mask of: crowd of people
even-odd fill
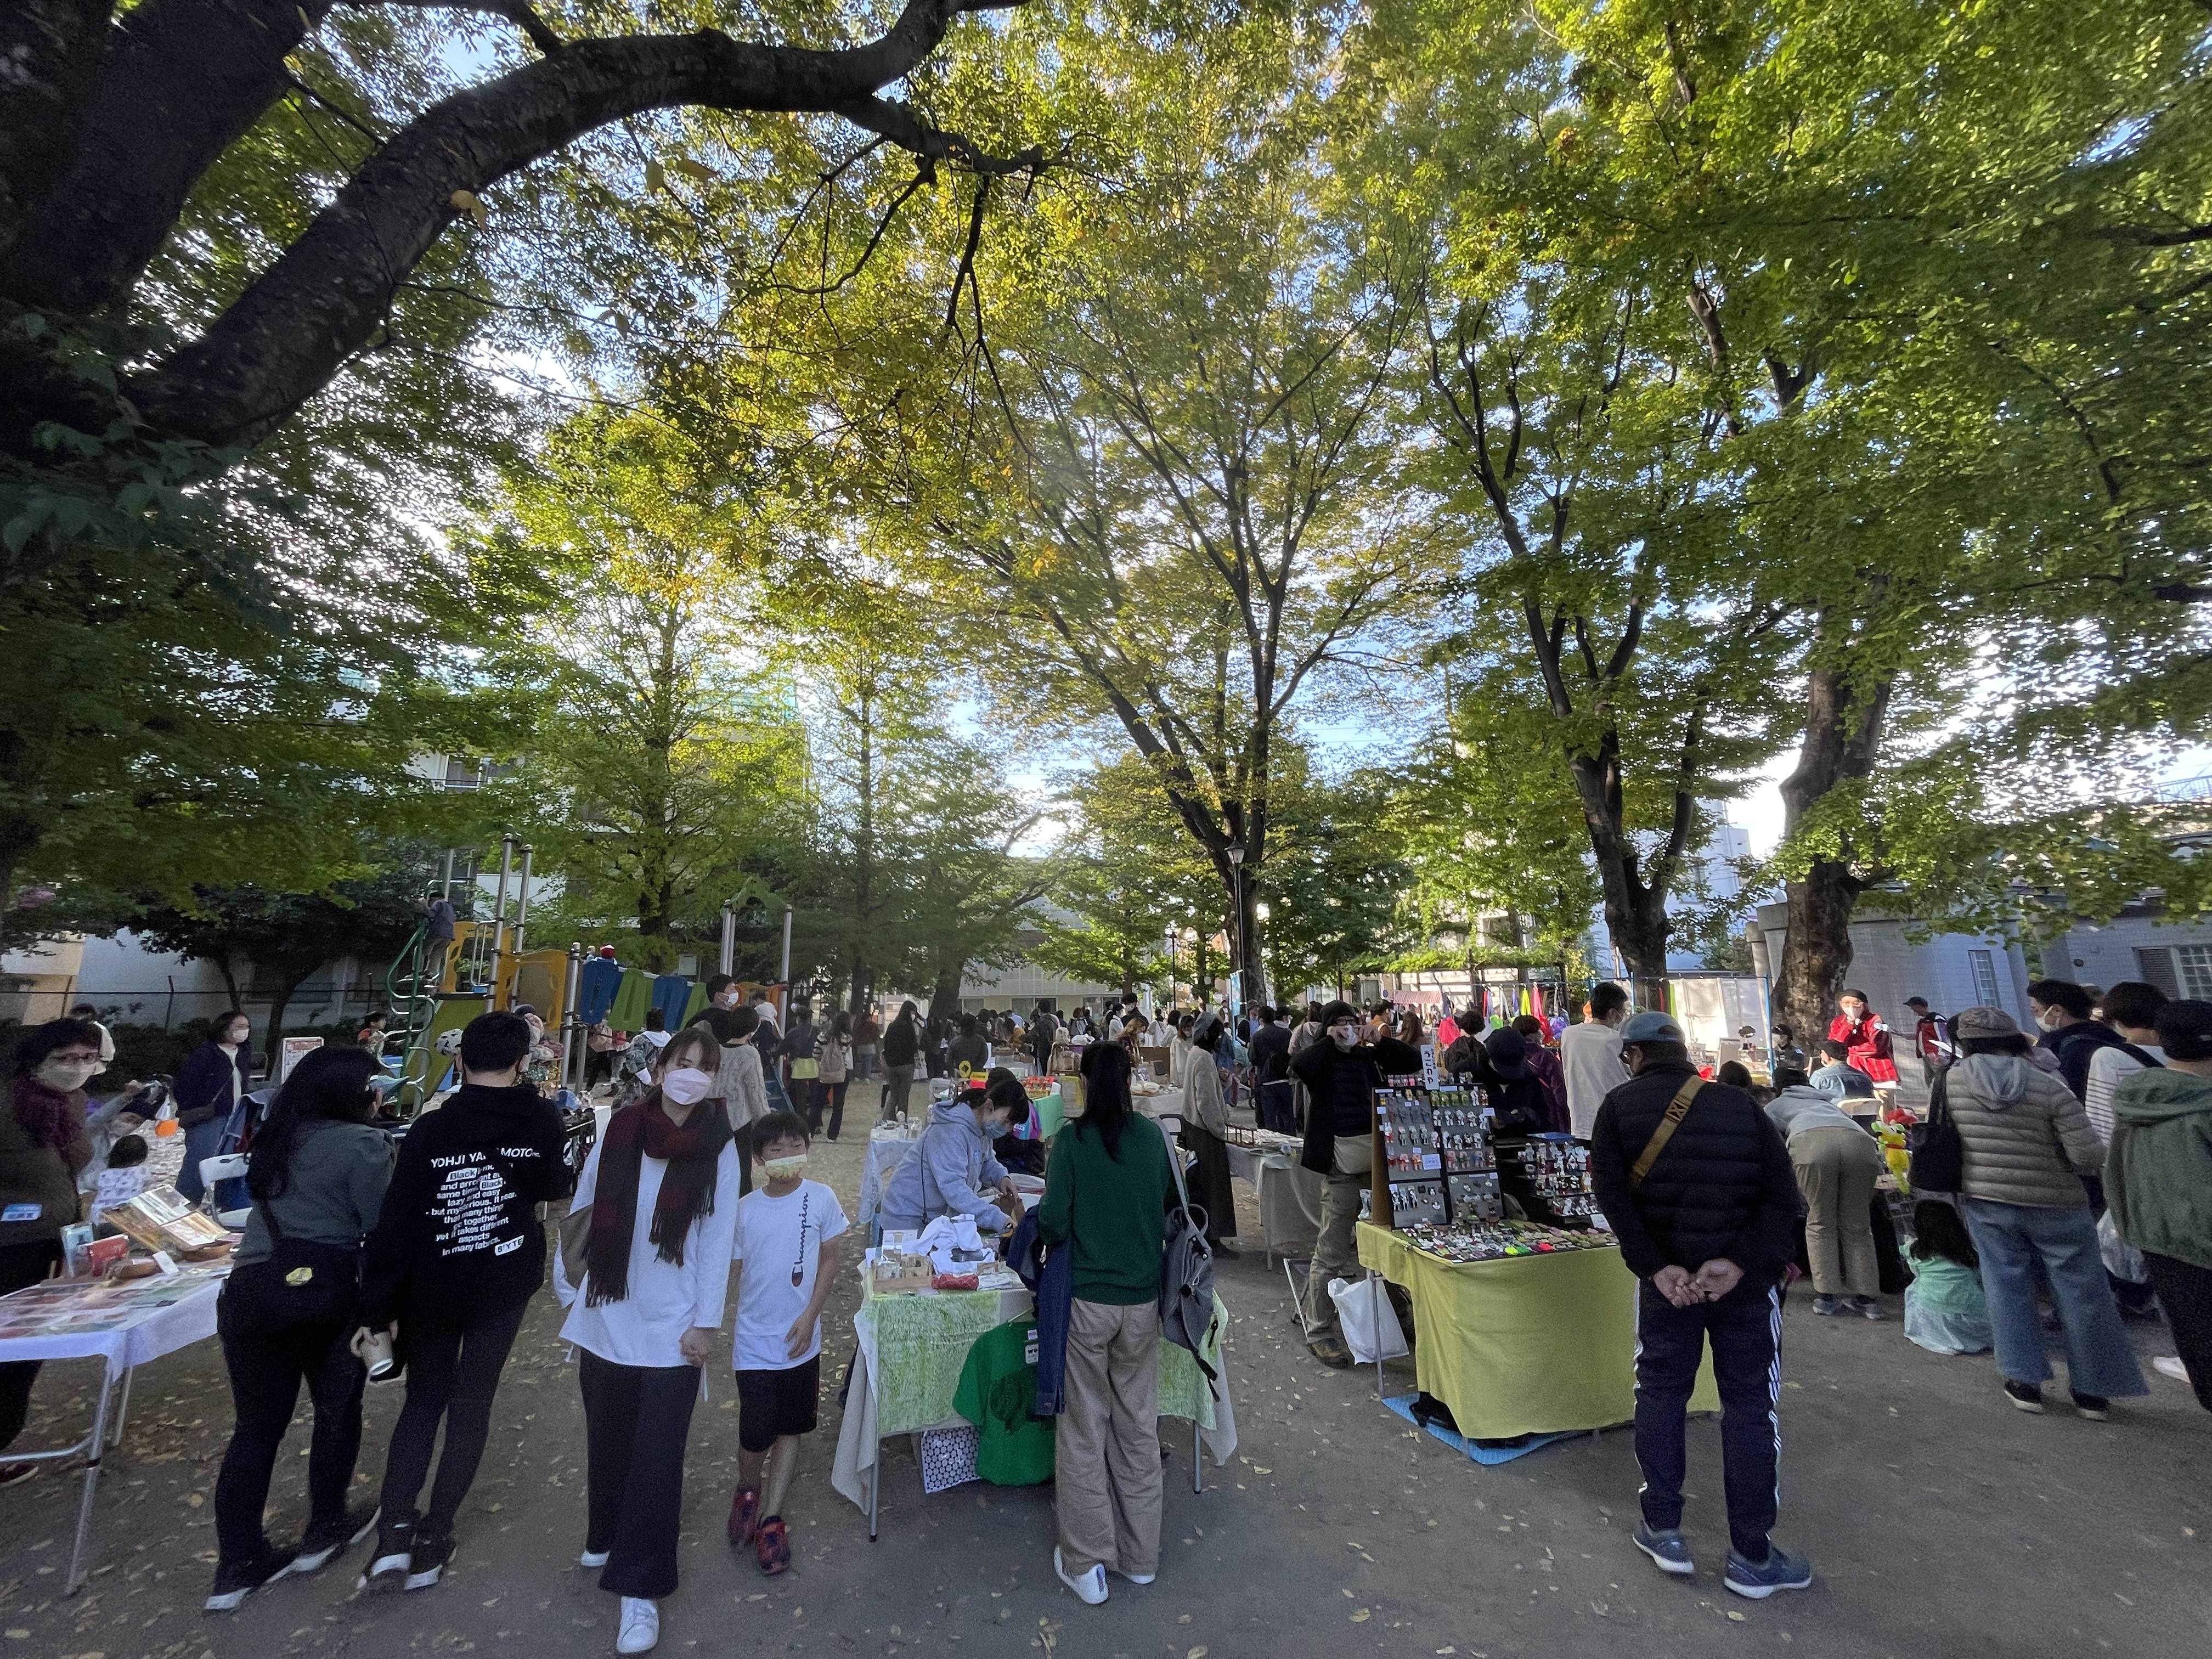
[[[549,1280],[544,1206],[572,1196],[549,1279],[577,1353],[590,1469],[579,1559],[619,1601],[617,1651],[638,1653],[658,1642],[659,1605],[678,1589],[678,1526],[692,1408],[733,1296],[740,1483],[732,1494],[731,1542],[779,1573],[790,1559],[787,1515],[800,1438],[816,1428],[821,1325],[848,1220],[835,1193],[805,1173],[813,1139],[842,1129],[846,1089],[879,1071],[886,1118],[906,1115],[915,1078],[950,1077],[964,1086],[928,1106],[919,1144],[885,1183],[880,1224],[907,1229],[944,1213],[1000,1234],[1023,1214],[1011,1172],[1027,1156],[1044,1170],[1041,1237],[1073,1263],[1061,1330],[1066,1406],[1056,1430],[1056,1569],[1086,1603],[1108,1597],[1108,1576],[1148,1583],[1157,1571],[1162,1501],[1152,1391],[1165,1214],[1180,1207],[1212,1255],[1232,1257],[1231,1104],[1296,1137],[1301,1162],[1324,1182],[1319,1238],[1300,1294],[1312,1354],[1325,1365],[1350,1363],[1328,1284],[1357,1272],[1352,1234],[1371,1177],[1372,1094],[1386,1079],[1419,1072],[1425,1047],[1445,1073],[1480,1090],[1501,1136],[1571,1136],[1589,1148],[1591,1184],[1639,1282],[1635,1451],[1644,1474],[1638,1545],[1666,1573],[1695,1571],[1683,1530],[1683,1414],[1709,1348],[1723,1407],[1725,1583],[1759,1597],[1812,1582],[1805,1561],[1775,1546],[1781,1310],[1790,1280],[1809,1279],[1814,1314],[1881,1321],[1884,1295],[1904,1284],[1904,1335],[1949,1355],[1990,1353],[2002,1397],[2028,1412],[2045,1410],[2057,1334],[2071,1404],[2100,1421],[2147,1392],[2124,1318],[2163,1316],[2177,1352],[2151,1364],[2191,1382],[2212,1410],[2212,1006],[2131,982],[2098,992],[2054,979],[2029,987],[2033,1037],[2002,1010],[1908,1005],[1927,1100],[1905,1103],[1893,1038],[1866,998],[1848,989],[1817,1067],[1778,1029],[1762,1078],[1741,1059],[1697,1065],[1680,1024],[1609,982],[1570,1024],[1529,1014],[1493,1024],[1390,1006],[967,1014],[948,1021],[904,1003],[887,1022],[708,987],[708,1009],[669,1033],[656,1016],[607,1070],[617,1102],[577,1176],[565,1160],[544,1022],[520,1011],[482,1014],[459,1034],[459,1086],[395,1139],[380,1105],[384,1076],[370,1048],[330,1048],[307,1054],[254,1126],[240,1205],[248,1213],[219,1306],[234,1430],[216,1484],[217,1561],[207,1606],[230,1608],[374,1534],[360,1579],[369,1589],[437,1584],[484,1450],[500,1382],[532,1297]],[[0,1290],[34,1283],[55,1269],[61,1224],[114,1198],[146,1158],[134,1086],[104,1104],[87,1092],[115,1052],[96,1020],[66,1018],[21,1034],[0,1130]],[[172,1089],[188,1176],[214,1151],[250,1084],[251,1021],[219,1018]],[[1021,1136],[1032,1118],[1028,1091],[993,1057],[1009,1046],[1046,1064],[1079,1059],[1087,1108],[1052,1140],[1048,1155]],[[310,1517],[297,1543],[276,1545],[264,1532],[271,1476],[304,1384]],[[350,1504],[367,1382],[397,1378],[405,1389],[373,1505]],[[1181,1158],[1132,1103],[1133,1074],[1163,1059],[1182,1093]],[[1911,1123],[1911,1206],[1900,1256],[1884,1177],[1886,1124]],[[0,1450],[21,1431],[36,1365],[0,1365]]]

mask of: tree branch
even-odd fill
[[[1042,164],[1038,152],[997,161],[963,138],[927,127],[902,106],[873,97],[874,89],[903,76],[936,50],[953,17],[1004,0],[910,0],[896,22],[874,43],[836,52],[806,51],[738,41],[712,29],[687,36],[586,40],[429,107],[374,155],[291,247],[196,342],[129,386],[130,394],[157,428],[222,446],[255,441],[324,386],[377,327],[398,285],[481,191],[596,128],[649,110],[688,106],[735,111],[838,112],[863,125],[890,126],[892,141],[1005,173]]]

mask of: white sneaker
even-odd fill
[[[1139,1574],[1121,1573],[1127,1582],[1133,1585],[1148,1585],[1156,1581],[1157,1574]]]
[[[651,1599],[625,1596],[621,1599],[620,1625],[617,1649],[617,1654],[630,1655],[647,1652],[657,1645],[659,1632],[657,1603]]]
[[[580,1565],[587,1569],[602,1569],[611,1559],[611,1551],[593,1552],[586,1549],[579,1557]]]
[[[1061,1550],[1056,1546],[1054,1553],[1054,1565],[1056,1576],[1085,1604],[1093,1606],[1103,1604],[1108,1598],[1105,1569],[1102,1565],[1095,1564],[1080,1575],[1072,1576],[1065,1570]]]
[[[2185,1382],[2191,1381],[2187,1369],[2179,1356],[2155,1356],[2150,1362],[2154,1370],[2165,1376]]]

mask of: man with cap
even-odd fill
[[[1682,1028],[1663,1012],[1633,1014],[1620,1029],[1621,1054],[1632,1078],[1607,1094],[1591,1133],[1592,1189],[1638,1285],[1635,1445],[1644,1482],[1635,1542],[1667,1574],[1693,1576],[1696,1565],[1680,1528],[1686,1458],[1686,1413],[1705,1347],[1710,1340],[1723,1408],[1722,1435],[1730,1544],[1723,1581],[1730,1590],[1754,1600],[1811,1584],[1810,1565],[1769,1543],[1777,1512],[1783,1271],[1793,1257],[1800,1196],[1784,1141],[1759,1105],[1741,1089],[1701,1080],[1691,1062]]]
[[[1320,1013],[1327,1039],[1300,1050],[1291,1061],[1290,1071],[1305,1087],[1309,1102],[1301,1164],[1327,1177],[1321,1224],[1304,1290],[1304,1320],[1309,1346],[1316,1358],[1334,1369],[1346,1369],[1352,1363],[1328,1286],[1332,1279],[1349,1276],[1358,1268],[1355,1237],[1361,1198],[1371,1178],[1376,1091],[1390,1077],[1413,1075],[1422,1069],[1419,1051],[1388,1035],[1362,1039],[1360,1015],[1350,1003],[1331,1002]]]

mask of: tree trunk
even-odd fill
[[[1802,878],[1787,884],[1787,932],[1775,987],[1777,1011],[1808,1054],[1826,1030],[1854,957],[1848,929],[1856,902],[1869,884],[1858,872],[1847,837],[1838,858],[1815,857]],[[1856,688],[1844,670],[1816,667],[1808,673],[1806,724],[1797,766],[1782,785],[1785,842],[1832,789],[1863,781],[1870,775],[1880,744],[1894,681],[1883,677]]]
[[[962,962],[940,966],[933,988],[928,1013],[932,1019],[957,1019],[960,1013],[959,995],[965,964]]]

